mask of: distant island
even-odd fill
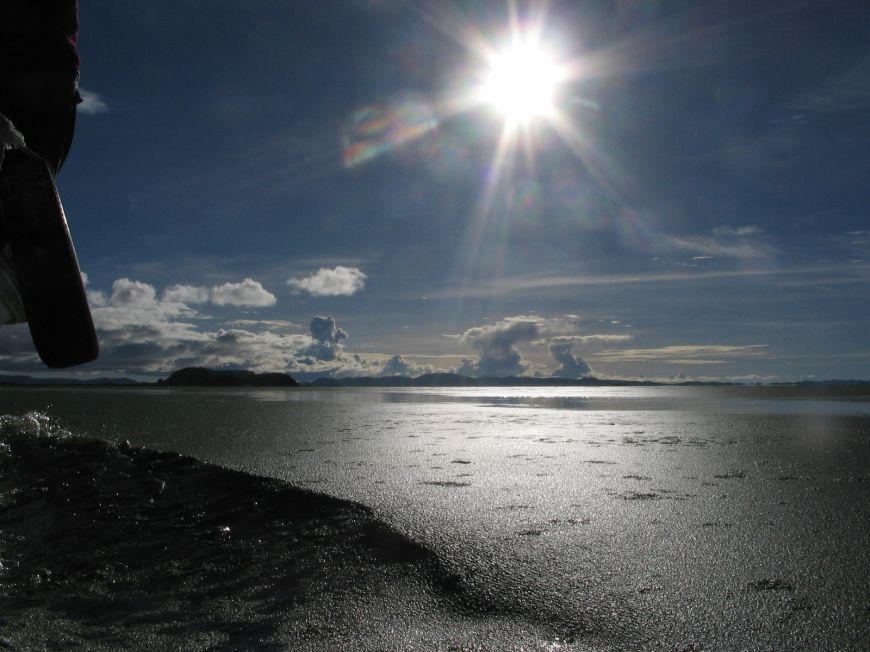
[[[243,370],[213,370],[197,367],[188,367],[173,372],[168,378],[158,380],[157,384],[161,386],[172,386],[179,387],[183,386],[236,387],[291,387],[299,385],[289,374],[279,373],[259,373]]]

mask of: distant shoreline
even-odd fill
[[[174,372],[166,378],[155,381],[139,381],[128,378],[100,378],[85,380],[69,378],[35,377],[24,375],[0,375],[0,386],[105,387],[260,387],[313,387],[317,388],[346,387],[404,388],[409,387],[641,387],[646,386],[669,387],[740,387],[767,386],[771,387],[854,386],[870,385],[870,380],[850,379],[764,383],[745,383],[717,381],[692,381],[670,382],[639,379],[602,379],[591,377],[576,379],[545,377],[491,377],[475,378],[448,373],[427,374],[412,378],[403,376],[330,378],[322,377],[309,382],[301,382],[284,373],[259,373],[243,370],[215,370],[200,368],[184,368]]]

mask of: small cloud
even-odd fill
[[[764,357],[767,353],[767,345],[760,344],[748,345],[726,345],[713,344],[709,345],[677,345],[654,348],[637,349],[605,350],[595,355],[596,359],[609,362],[659,362],[673,364],[697,365],[704,364],[722,364],[738,358]]]
[[[696,261],[710,259],[714,257],[729,258],[769,258],[777,252],[770,246],[758,240],[763,231],[756,225],[750,225],[738,227],[724,225],[713,229],[711,235],[664,236],[660,243],[661,248],[668,250],[681,250],[696,254],[692,259]]]
[[[544,344],[548,342],[551,344],[572,344],[576,343],[581,344],[588,344],[598,342],[608,343],[632,340],[634,336],[626,334],[591,334],[587,335],[578,335],[556,336],[548,339],[535,342],[537,344]]]
[[[518,345],[525,343],[535,346],[547,345],[563,373],[561,377],[583,377],[591,372],[586,362],[572,354],[571,347],[575,344],[586,345],[596,343],[614,343],[633,339],[632,335],[603,333],[581,334],[581,317],[577,315],[564,315],[560,317],[546,317],[534,314],[506,317],[493,323],[470,328],[459,337],[460,342],[471,345],[477,351],[477,360],[464,359],[454,371],[460,375],[501,377],[527,375],[531,370],[531,364],[524,359]]]
[[[723,225],[713,229],[713,234],[718,237],[743,237],[755,235],[761,233],[761,229],[756,225],[748,225],[740,227],[734,227],[727,225]]]
[[[330,315],[326,317],[318,316],[313,317],[309,325],[310,334],[314,341],[305,353],[315,359],[323,361],[331,361],[336,359],[342,351],[342,340],[349,338],[347,332],[337,326],[334,317]]]
[[[516,345],[523,342],[530,342],[539,338],[541,334],[538,318],[521,317],[507,318],[493,324],[475,327],[465,331],[460,340],[470,345],[477,351],[478,357],[476,363],[465,359],[457,372],[461,375],[501,377],[510,376],[520,376],[526,373],[529,367]]]
[[[364,288],[365,281],[367,277],[360,269],[352,267],[337,266],[333,268],[322,268],[304,278],[295,277],[288,279],[287,284],[297,293],[306,292],[313,296],[351,296]]]
[[[108,302],[108,298],[104,292],[96,290],[85,289],[85,292],[89,306],[92,308],[105,307]]]
[[[299,324],[285,320],[255,319],[235,319],[225,322],[227,326],[242,328],[254,328],[274,330],[298,329],[303,327]]]
[[[213,304],[220,306],[228,305],[242,307],[267,307],[274,306],[277,302],[276,297],[265,289],[260,283],[250,278],[246,278],[241,283],[228,283],[212,288],[211,293],[211,300]]]
[[[129,308],[142,309],[155,308],[158,304],[155,288],[150,285],[124,277],[115,280],[113,284],[111,297],[109,301],[114,307],[121,308]]]
[[[109,111],[108,107],[106,103],[99,94],[82,88],[79,89],[82,100],[77,107],[78,112],[88,115],[94,115],[106,113]]]
[[[380,376],[394,376],[415,377],[434,371],[430,365],[422,366],[411,360],[406,359],[397,354],[387,360],[381,370]]]
[[[210,298],[210,292],[208,288],[199,286],[180,284],[176,284],[166,288],[163,293],[162,300],[166,302],[173,302],[191,304],[196,304],[207,303]]]
[[[552,377],[573,379],[585,377],[591,375],[591,368],[585,360],[574,355],[572,351],[573,343],[554,343],[550,345],[549,350],[554,360],[561,365],[550,373]]]
[[[342,340],[347,338],[348,334],[342,329],[338,327],[332,315],[326,317],[316,316],[312,318],[309,327],[312,337],[319,342],[328,342],[336,344]]]

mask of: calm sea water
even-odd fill
[[[526,649],[515,623],[542,623],[551,636],[544,649],[866,649],[870,641],[870,392],[865,388],[650,388],[271,389],[263,390],[159,389],[154,388],[0,389],[0,413],[16,415],[39,410],[75,434],[187,454],[210,463],[280,480],[369,506],[379,519],[437,555],[464,591],[513,626],[506,640],[485,649]],[[442,628],[468,628],[460,650],[489,639],[471,627],[475,613],[440,623]],[[411,649],[397,631],[394,649]]]

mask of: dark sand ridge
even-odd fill
[[[560,637],[535,626],[465,593],[461,579],[445,570],[435,555],[377,520],[368,508],[268,479],[199,462],[191,457],[76,437],[58,430],[45,415],[29,414],[23,417],[0,417],[0,647],[15,649],[54,649],[82,646],[87,649],[252,649],[512,649],[514,644],[530,650]]]

